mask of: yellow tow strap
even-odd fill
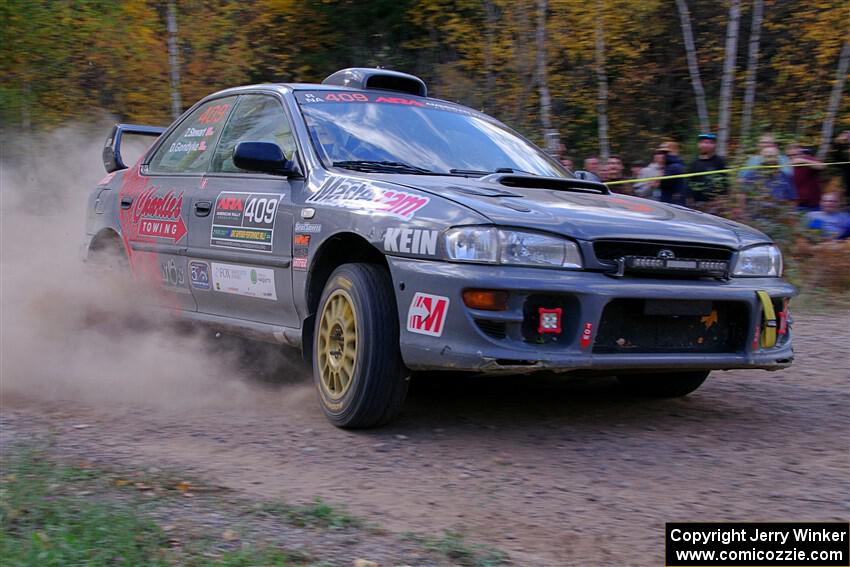
[[[760,343],[763,348],[771,348],[775,346],[777,341],[777,331],[778,325],[774,308],[773,303],[769,295],[766,291],[755,291],[761,302],[763,318],[762,323],[762,329]]]

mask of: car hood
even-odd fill
[[[489,179],[412,176],[398,176],[396,183],[456,202],[474,210],[496,224],[529,228],[556,233],[583,240],[593,240],[603,238],[648,240],[713,244],[737,249],[758,243],[771,242],[766,235],[743,224],[675,205],[666,204],[646,199],[616,194],[609,195],[567,190],[530,187],[504,186],[496,180]]]

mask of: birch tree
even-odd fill
[[[848,73],[848,66],[850,66],[850,39],[846,39],[844,43],[839,58],[839,63],[834,84],[830,98],[826,115],[822,127],[820,144],[817,155],[818,159],[823,160],[826,156],[834,128],[834,122]]]
[[[741,127],[736,157],[739,162],[743,157],[745,149],[745,142],[749,137],[752,120],[752,116],[755,99],[757,70],[758,66],[760,37],[763,14],[763,0],[754,0],[753,7],[751,29],[749,45],[745,92],[741,121]]]
[[[605,51],[604,30],[602,20],[602,16],[601,11],[597,13],[595,31],[595,60],[598,86],[597,105],[599,147],[600,161],[604,163],[608,160],[609,155],[608,112],[607,108],[608,98],[608,80],[605,67]]]
[[[718,140],[717,151],[718,155],[725,157],[727,153],[729,134],[730,110],[736,61],[738,33],[740,18],[740,0],[732,0],[730,6],[725,49],[725,54],[721,84],[719,107],[718,132]]]
[[[177,32],[176,9],[174,0],[168,2],[167,24],[168,40],[168,49],[170,72],[171,100],[172,117],[175,119],[179,117],[182,112],[182,103],[180,91],[180,73],[178,55]]]
[[[701,132],[708,132],[710,128],[710,124],[707,108],[705,94],[700,75],[696,50],[691,24],[689,9],[685,0],[676,0],[680,16],[682,32],[685,45],[689,72],[695,96],[700,128]]]
[[[546,28],[548,5],[548,0],[538,0],[537,7],[536,52],[537,83],[539,92],[540,108],[540,118],[543,127],[546,151],[551,155],[557,155],[559,145],[558,132],[552,127],[551,110],[551,99],[548,84],[546,53]]]

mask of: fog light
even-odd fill
[[[562,309],[560,308],[549,309],[541,307],[538,309],[539,314],[538,334],[553,333],[561,333],[561,321]]]
[[[508,291],[473,289],[463,290],[463,299],[466,306],[473,309],[493,311],[502,311],[507,310]]]

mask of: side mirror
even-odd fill
[[[244,141],[238,143],[234,149],[233,160],[235,166],[244,170],[283,175],[291,175],[297,173],[294,162],[286,159],[281,149],[277,144],[269,142],[260,142]]]

